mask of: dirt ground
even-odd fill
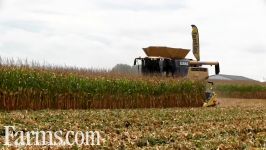
[[[253,107],[255,106],[256,107],[266,107],[266,99],[246,99],[230,98],[218,98],[219,103],[220,101],[220,106],[223,107],[230,107],[234,106],[241,107],[251,107],[249,106]]]

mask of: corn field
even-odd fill
[[[215,85],[215,90],[221,98],[222,97],[236,98],[253,99],[266,99],[266,86],[262,84],[247,84],[239,83],[241,84],[233,83],[235,84],[229,83],[225,84],[219,84]]]
[[[204,83],[196,81],[180,80],[170,78],[154,77],[146,77],[129,75],[115,74],[102,71],[89,71],[73,69],[52,68],[10,65],[0,65],[0,109],[3,110],[28,109],[38,110],[39,109],[77,109],[100,108],[136,108],[165,107],[193,107],[202,106],[204,97],[205,85]]]

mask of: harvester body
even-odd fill
[[[142,58],[140,57],[135,59],[134,65],[139,65],[141,68],[141,73],[145,75],[156,75],[154,74],[160,75],[171,76],[179,78],[185,78],[193,80],[204,80],[208,79],[209,75],[208,72],[208,68],[203,67],[203,65],[214,65],[216,74],[218,74],[220,70],[219,67],[219,63],[217,62],[209,62],[197,61],[190,59],[185,58],[187,54],[188,54],[190,50],[188,49],[177,48],[163,47],[157,47],[151,46],[153,47],[143,48],[143,49],[147,56],[147,57]]]
[[[200,61],[200,57],[199,36],[198,29],[195,25],[191,25],[192,27],[193,52],[196,60],[186,58],[187,54],[189,53],[190,49],[176,48],[157,46],[151,46],[143,49],[147,56],[143,58],[139,57],[140,58],[135,58],[134,65],[139,65],[142,75],[151,75],[170,76],[178,78],[185,78],[191,80],[207,80],[209,76],[208,68],[202,66],[206,65],[215,66],[215,74],[219,74],[220,70],[219,66],[219,62],[213,61]],[[211,90],[206,90],[206,100],[203,106],[206,107],[210,106],[214,106],[218,104],[215,92],[213,92],[211,87]]]

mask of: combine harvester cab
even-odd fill
[[[134,65],[138,65],[139,70],[141,70],[141,74],[146,75],[172,76],[178,78],[185,78],[191,80],[203,80],[207,81],[208,77],[209,77],[208,68],[202,67],[205,65],[215,66],[215,74],[219,74],[220,71],[219,62],[200,61],[199,46],[198,30],[197,30],[196,26],[192,25],[193,31],[192,30],[193,48],[193,54],[197,60],[194,60],[185,58],[191,49],[176,48],[156,46],[151,46],[147,48],[142,48],[147,56],[143,58],[139,57],[134,59]],[[212,87],[206,90],[206,101],[203,106],[206,107],[210,106],[214,106],[218,104],[215,92],[213,92]]]

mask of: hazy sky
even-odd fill
[[[119,63],[123,63],[132,65],[135,57],[141,56],[145,56],[142,50],[143,47],[154,46],[164,46],[184,48],[192,49],[191,24],[195,24],[199,27],[201,51],[201,60],[212,61],[220,61],[221,74],[226,74],[241,75],[259,80],[266,76],[266,0],[173,0],[2,0],[0,3],[0,56],[6,58],[19,58],[39,61],[57,65],[65,65],[83,67],[106,68],[110,68]],[[194,59],[191,53],[187,56]]]

